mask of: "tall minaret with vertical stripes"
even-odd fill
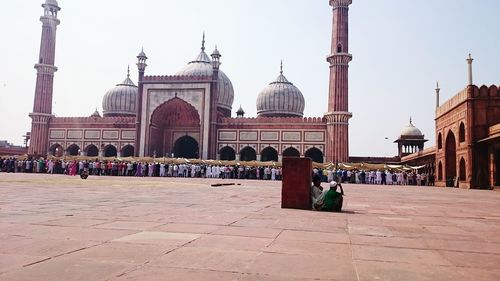
[[[29,114],[32,120],[32,126],[30,138],[30,143],[28,153],[31,155],[47,155],[48,147],[48,133],[50,119],[53,117],[52,112],[53,78],[57,69],[54,65],[55,57],[56,29],[60,22],[56,14],[61,10],[56,0],[47,0],[42,6],[44,9],[44,14],[40,18],[42,24],[42,32],[40,50],[38,62],[35,66],[37,72],[37,76],[34,103],[33,112]]]
[[[352,0],[329,0],[329,4],[333,9],[333,25],[332,30],[331,53],[327,59],[330,65],[330,73],[328,111],[325,115],[327,122],[326,161],[336,163],[346,162],[349,161],[349,139],[348,132],[349,120],[352,116],[352,113],[348,112],[348,71],[349,63],[352,59],[352,55],[349,54],[348,43],[348,15],[349,7],[352,3]]]

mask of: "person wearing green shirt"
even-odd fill
[[[320,211],[341,212],[342,207],[343,203],[343,197],[344,193],[343,189],[341,185],[334,181],[333,180],[330,184],[330,189],[325,193],[323,201],[323,205]],[[340,189],[340,193],[336,191],[339,187]]]

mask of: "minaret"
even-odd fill
[[[208,159],[217,159],[218,150],[217,147],[217,136],[218,108],[217,110],[219,87],[219,71],[221,63],[220,61],[221,55],[216,46],[215,45],[215,49],[211,55],[213,72],[212,71],[211,95],[211,104],[210,121],[209,144]],[[202,51],[204,51],[205,37],[205,33],[203,36],[203,42]]]
[[[50,120],[53,116],[52,111],[53,82],[54,74],[58,69],[54,66],[55,58],[56,30],[60,22],[56,15],[60,9],[56,0],[47,0],[42,6],[44,9],[44,15],[40,17],[40,21],[43,23],[40,50],[38,63],[34,65],[37,72],[37,77],[34,102],[33,112],[29,114],[32,119],[31,139],[28,154],[38,156],[47,155],[48,148],[48,133]]]
[[[141,136],[141,129],[142,121],[141,123],[142,113],[142,107],[143,99],[142,101],[143,87],[143,80],[145,72],[147,66],[146,62],[148,58],[144,52],[144,50],[142,47],[141,51],[137,57],[138,61],[137,65],[138,69],[138,94],[137,98],[136,119],[136,134],[134,146],[134,155],[137,157],[144,155],[140,155],[140,146],[143,145],[140,140]]]
[[[473,85],[473,79],[472,68],[472,64],[474,60],[469,52],[468,58],[466,60],[468,64],[468,84],[469,86]]]
[[[437,85],[435,90],[436,92],[436,108],[439,108],[440,104],[440,91],[439,82],[437,82]]]
[[[348,132],[349,120],[352,116],[352,113],[348,112],[348,71],[349,63],[352,59],[352,55],[348,51],[348,17],[349,5],[352,4],[352,0],[328,0],[333,9],[333,25],[332,30],[331,53],[326,60],[330,63],[330,77],[329,90],[328,111],[325,115],[327,122],[327,129],[326,158],[326,162],[339,163],[349,161],[349,139]]]

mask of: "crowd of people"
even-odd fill
[[[75,176],[87,171],[89,175],[100,176],[169,177],[183,177],[239,179],[282,180],[282,167],[275,166],[253,167],[242,165],[211,165],[186,163],[180,164],[173,164],[157,162],[98,161],[74,160],[30,159],[20,160],[12,158],[0,158],[0,172],[21,173],[37,173],[60,174]],[[330,182],[335,181],[339,183],[387,185],[434,185],[434,176],[414,171],[401,171],[379,170],[366,171],[360,170],[325,169],[315,168],[312,174],[319,176],[322,182]]]
[[[347,170],[337,169],[339,170],[331,169],[314,169],[313,173],[321,177],[322,182],[331,182],[333,181],[341,183],[364,184],[389,185],[408,185],[429,186],[434,185],[435,181],[434,174],[419,173],[415,170],[405,171],[377,170],[366,171],[362,170]]]
[[[85,171],[90,175],[99,176],[171,177],[208,178],[239,179],[282,180],[281,168],[272,166],[262,167],[249,167],[233,165],[215,165],[193,164],[188,163],[182,164],[173,164],[157,162],[137,162],[115,161],[94,161],[78,160],[69,161],[45,159],[37,159],[17,160],[13,158],[8,158],[4,159],[0,158],[0,171],[4,172],[19,173],[36,173],[63,174],[74,176],[81,174]]]

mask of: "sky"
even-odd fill
[[[172,75],[197,56],[200,50],[202,33],[206,33],[206,47],[210,54],[216,44],[222,55],[222,69],[232,81],[235,91],[233,114],[241,105],[249,118],[256,116],[256,101],[258,93],[279,75],[280,60],[284,65],[284,75],[302,91],[306,101],[304,116],[321,117],[327,110],[329,67],[326,58],[330,51],[332,11],[327,0],[134,0],[96,0],[76,1],[58,0],[61,10],[58,16],[61,21],[57,31],[56,64],[59,70],[54,77],[53,113],[57,116],[89,116],[97,109],[102,113],[102,98],[107,91],[125,79],[128,64],[131,68],[131,77],[137,85],[136,57],[143,46],[148,58],[146,75]],[[428,140],[425,147],[434,146],[435,88],[438,80],[441,88],[441,103],[460,92],[467,85],[467,55],[471,52],[474,59],[474,84],[500,85],[500,0],[376,0],[354,0],[349,11],[349,51],[353,56],[349,71],[349,109],[353,114],[350,124],[350,156],[393,156],[397,154],[397,145],[393,143],[411,118]],[[0,139],[22,145],[22,135],[31,130],[31,120],[28,116],[33,107],[36,72],[33,67],[38,58],[41,30],[42,0],[3,1],[0,11],[0,113]]]

